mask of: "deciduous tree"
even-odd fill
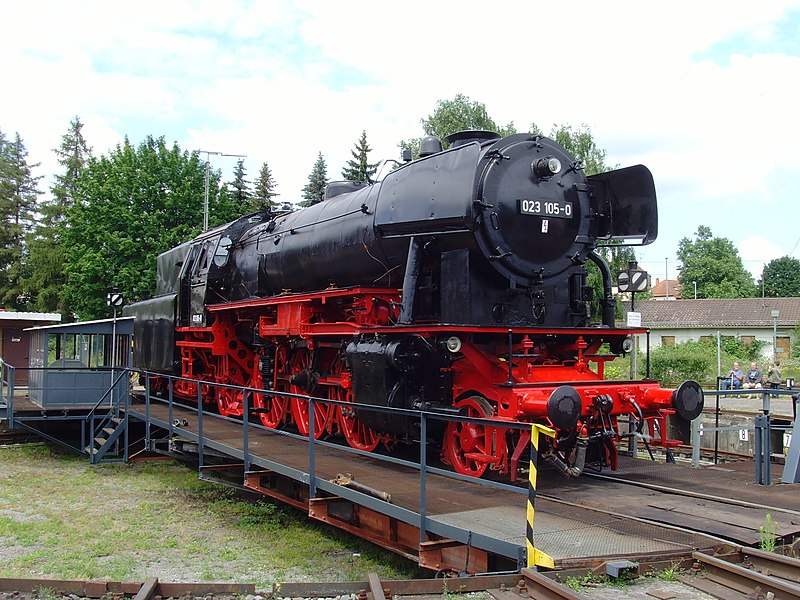
[[[679,266],[679,279],[683,289],[692,289],[695,281],[697,285],[697,298],[731,298],[754,297],[756,290],[752,276],[744,267],[737,249],[729,239],[714,237],[710,228],[702,225],[698,227],[693,240],[686,238],[680,239],[678,252]]]
[[[786,256],[773,260],[766,264],[762,272],[762,278],[758,285],[762,288],[764,295],[775,297],[796,297],[800,296],[800,260],[789,256]]]
[[[577,127],[566,124],[558,126],[554,126],[549,135],[553,139],[561,145],[572,155],[580,161],[586,175],[593,175],[617,168],[617,166],[605,165],[606,151],[598,147],[588,126],[584,124]]]
[[[104,298],[111,287],[118,287],[129,302],[151,297],[155,289],[156,255],[197,235],[202,228],[205,166],[196,153],[182,152],[176,143],[169,148],[162,137],[148,136],[137,148],[126,139],[106,156],[90,159],[74,187],[75,201],[68,215],[69,224],[64,237],[67,250],[65,269],[67,277],[64,296],[81,319],[104,317],[110,314]],[[219,198],[219,174],[211,172],[209,184],[209,226],[214,227],[237,217]]]
[[[451,100],[439,100],[434,110],[428,117],[421,119],[421,124],[425,135],[432,135],[442,140],[443,147],[447,147],[446,137],[453,133],[464,130],[485,130],[494,131],[502,135],[509,135],[517,132],[513,122],[511,122],[505,126],[500,126],[490,117],[484,103],[470,100],[465,94],[458,94]],[[403,140],[397,145],[401,148],[411,148],[414,159],[418,157],[421,138],[414,138],[407,140]]]

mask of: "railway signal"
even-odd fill
[[[107,294],[107,305],[111,307],[120,307],[124,303],[124,299],[121,293],[120,293],[115,289]]]
[[[638,268],[635,263],[631,263],[631,267],[627,270],[622,272],[618,275],[618,288],[620,292],[643,292],[648,290],[650,286],[650,278],[647,272]]]

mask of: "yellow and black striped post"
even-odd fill
[[[531,437],[531,447],[529,473],[529,486],[527,508],[527,528],[526,532],[527,546],[527,568],[533,568],[538,566],[550,568],[554,568],[554,561],[552,557],[535,548],[533,539],[534,527],[537,469],[538,447],[540,433],[555,438],[555,430],[539,424],[532,424]]]

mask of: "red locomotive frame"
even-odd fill
[[[313,377],[313,396],[354,403],[353,381],[342,348],[357,335],[409,334],[432,340],[456,336],[461,345],[447,375],[452,381],[452,405],[464,416],[492,419],[498,426],[449,420],[442,439],[442,459],[460,473],[480,477],[489,469],[516,480],[521,456],[530,443],[530,432],[504,428],[501,423],[548,423],[548,401],[556,390],[567,385],[580,396],[580,414],[575,431],[580,439],[602,436],[602,463],[616,470],[620,415],[632,415],[640,429],[647,423],[652,443],[669,449],[682,443],[667,437],[667,420],[675,411],[672,406],[673,390],[662,389],[656,381],[604,381],[604,363],[616,356],[598,354],[602,344],[646,331],[640,329],[579,328],[550,329],[523,327],[513,329],[513,335],[521,341],[508,346],[508,328],[431,324],[395,325],[400,298],[399,290],[380,288],[347,288],[279,296],[206,306],[214,321],[210,327],[180,327],[176,329],[182,377],[266,390],[253,395],[253,405],[263,425],[272,429],[293,424],[302,435],[309,435],[308,402],[279,393],[307,394]],[[376,431],[360,422],[355,410],[339,405],[315,403],[315,437],[341,434],[352,447],[372,452],[382,443],[390,449],[396,441],[394,435]],[[243,391],[210,386],[202,391],[206,402],[215,402],[221,415],[239,417],[243,414]],[[178,380],[174,393],[184,398],[197,398],[196,384]],[[261,344],[243,343],[239,331],[256,331]],[[558,439],[548,450],[569,475],[565,457],[558,461]],[[266,356],[270,369],[262,368]]]

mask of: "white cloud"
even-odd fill
[[[395,7],[360,1],[203,2],[146,0],[127,4],[92,1],[72,3],[35,1],[3,4],[7,25],[0,41],[0,66],[8,83],[0,99],[0,128],[7,133],[20,132],[34,161],[49,173],[56,167],[52,152],[74,115],[86,122],[85,134],[96,152],[106,152],[128,135],[135,144],[148,134],[163,135],[187,148],[247,154],[246,167],[252,180],[265,160],[271,165],[283,200],[297,200],[319,151],[326,157],[329,177],[337,178],[363,128],[367,131],[373,160],[396,157],[398,140],[420,135],[419,120],[431,113],[437,100],[463,93],[485,104],[495,120],[525,128],[534,121],[547,132],[553,123],[588,124],[613,165],[646,164],[653,171],[660,197],[660,239],[641,254],[664,268],[664,257],[673,257],[680,237],[691,235],[701,223],[740,246],[768,223],[778,255],[788,253],[797,236],[789,216],[800,191],[800,118],[796,118],[795,74],[800,72],[800,55],[777,42],[781,27],[800,7],[798,0],[767,3],[754,12],[751,2],[573,2],[568,9],[523,1],[476,7],[463,3],[410,0]],[[229,178],[234,163],[217,157],[211,161]]]
[[[769,241],[757,236],[750,236],[741,241],[738,245],[739,254],[746,268],[750,270],[756,280],[760,279],[762,274],[764,265],[774,259],[782,257],[786,254],[780,247]]]

